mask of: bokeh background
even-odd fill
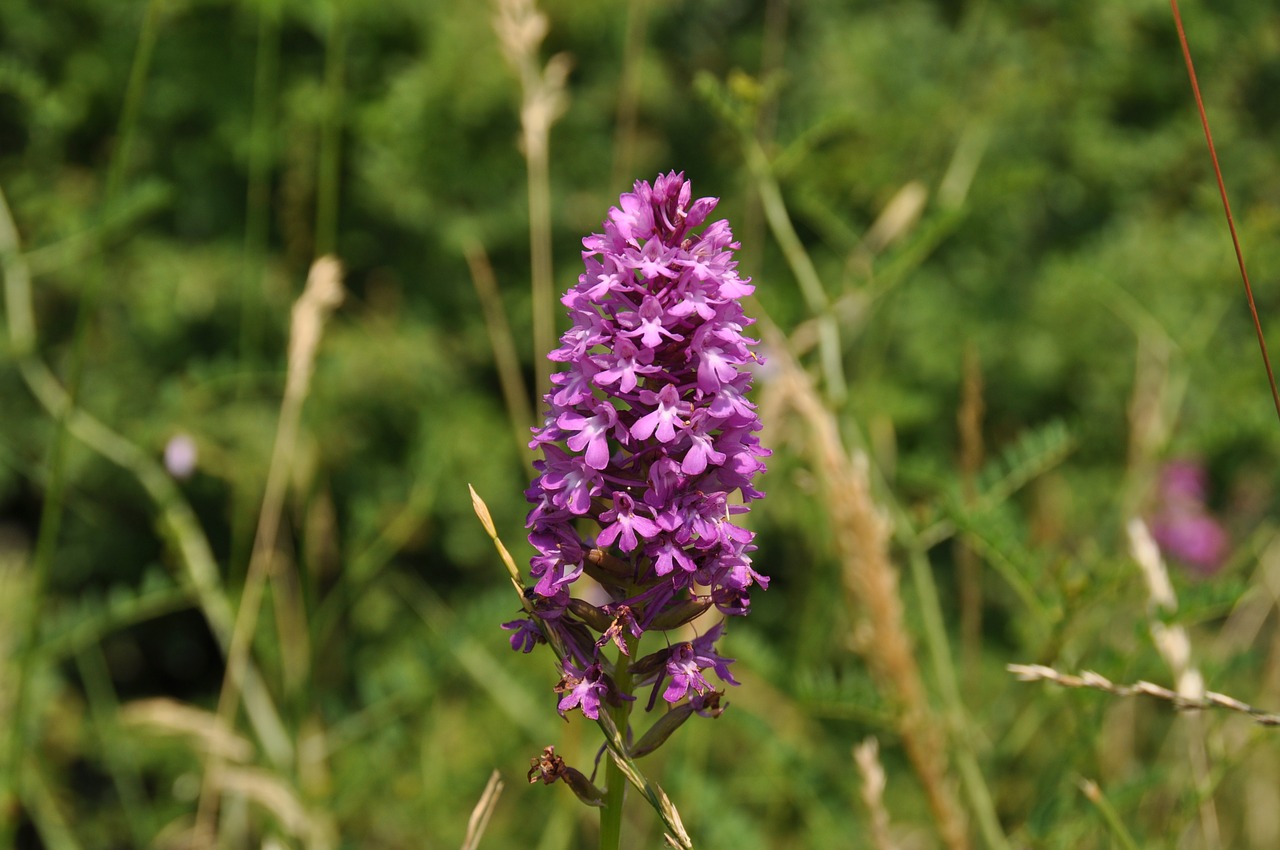
[[[526,786],[523,772],[546,744],[589,773],[600,740],[593,724],[556,716],[551,654],[516,655],[498,625],[520,608],[466,490],[473,484],[520,562],[530,454],[523,446],[540,366],[534,343],[531,244],[548,245],[555,295],[577,279],[581,243],[634,180],[682,170],[733,224],[758,295],[750,306],[809,373],[848,450],[867,460],[875,503],[892,520],[903,610],[975,847],[1280,847],[1280,737],[1242,715],[1176,712],[1167,702],[1017,682],[1004,665],[1033,662],[1174,687],[1182,674],[1152,636],[1182,626],[1209,688],[1280,709],[1275,418],[1169,7],[1161,0],[701,0],[540,0],[546,36],[526,43],[525,77],[495,30],[496,6],[435,0],[10,0],[0,5],[0,246],[5,282],[0,348],[0,724],[4,837],[20,847],[189,847],[210,751],[229,766],[215,838],[225,847],[457,848],[492,770],[506,780],[481,847],[592,847],[595,816],[561,787]],[[899,697],[879,679],[810,432],[777,397],[767,365],[756,381],[773,457],[751,520],[771,585],[723,643],[742,682],[721,719],[691,723],[646,764],[674,800],[698,848],[868,847],[873,821],[850,750],[871,735],[880,741],[891,839],[901,848],[941,846],[924,791],[902,747]],[[1183,9],[1265,327],[1280,308],[1280,12],[1255,0],[1225,0]],[[285,469],[275,572],[261,605],[251,656],[279,726],[269,735],[242,713],[215,724],[227,644],[216,623],[241,603],[285,397],[290,314],[316,256],[342,259],[346,298],[324,328]],[[1144,517],[1163,545],[1178,606],[1154,606],[1125,530]],[[633,799],[625,846],[659,847],[657,819]],[[60,427],[60,387],[74,389],[78,413]],[[548,125],[545,172],[527,130]]]

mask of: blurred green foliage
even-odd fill
[[[1148,632],[1146,590],[1126,548],[1124,521],[1149,509],[1161,462],[1195,457],[1209,469],[1210,505],[1232,534],[1232,557],[1209,578],[1175,570],[1181,614],[1211,688],[1280,707],[1274,605],[1276,426],[1168,7],[1157,0],[933,0],[929,2],[548,0],[545,57],[564,50],[575,63],[550,149],[556,286],[576,280],[581,242],[634,179],[682,169],[734,224],[762,311],[799,341],[812,316],[766,223],[741,139],[757,138],[841,325],[847,439],[870,450],[885,502],[920,529],[948,529],[931,552],[984,776],[1013,847],[1109,847],[1116,838],[1077,782],[1095,779],[1141,847],[1198,846],[1204,811],[1186,751],[1194,734],[1168,706],[1013,682],[1003,665],[1027,661],[1169,683]],[[90,298],[81,407],[157,460],[175,434],[195,438],[199,469],[180,485],[210,542],[231,600],[243,583],[283,393],[289,312],[324,233],[323,197],[337,198],[336,249],[347,268],[348,298],[321,343],[287,506],[282,548],[300,571],[306,665],[301,686],[284,683],[288,630],[265,604],[255,653],[301,757],[272,774],[305,808],[303,829],[258,804],[226,804],[225,841],[271,836],[290,846],[457,847],[491,770],[507,780],[482,847],[591,847],[595,817],[559,788],[525,787],[524,766],[547,743],[588,771],[597,740],[590,724],[555,717],[550,658],[512,654],[498,625],[519,608],[466,495],[474,484],[520,561],[527,459],[516,441],[465,251],[480,244],[491,259],[524,374],[532,376],[527,205],[517,82],[503,60],[485,4],[393,0],[10,1],[0,5],[0,178],[32,276],[39,356],[65,381],[74,358],[77,307]],[[1,330],[0,545],[1,726],[8,727],[25,606],[38,600],[38,653],[30,666],[24,790],[10,817],[21,847],[169,846],[192,819],[202,769],[197,746],[128,719],[130,701],[161,695],[212,710],[223,676],[222,655],[153,502],[131,472],[75,442],[68,460],[65,520],[42,595],[35,595],[31,559],[49,480],[56,423],[23,381],[9,323]],[[937,841],[885,700],[850,647],[854,626],[799,428],[768,422],[770,496],[751,514],[771,588],[727,638],[743,681],[725,717],[689,727],[650,760],[700,848],[861,846],[868,827],[850,748],[877,735],[889,777],[886,805],[903,848]],[[1254,0],[1184,10],[1264,320],[1277,315],[1280,256],[1280,12]],[[1273,847],[1280,836],[1280,757],[1275,734],[1217,714],[1203,719],[1222,846]],[[968,356],[980,367],[988,487],[1017,482],[977,509],[966,500],[957,423]],[[960,636],[959,539],[982,561],[983,630],[975,647]],[[882,245],[867,236],[891,200],[917,181],[929,200]],[[148,19],[156,38],[132,115],[125,97]],[[629,847],[658,846],[649,813],[635,805]],[[635,131],[620,139],[618,114],[634,74]],[[903,576],[908,619],[919,627],[917,591]]]

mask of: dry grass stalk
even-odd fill
[[[249,663],[251,647],[266,581],[279,566],[276,550],[286,491],[297,447],[301,413],[309,388],[315,357],[326,320],[343,299],[341,264],[335,257],[322,257],[313,262],[304,292],[292,309],[286,383],[254,545],[228,654],[227,667],[216,712],[222,722],[232,727]],[[212,840],[219,783],[212,781],[221,771],[220,759],[212,755],[206,762],[195,827],[197,843]],[[277,622],[300,624],[303,616],[300,612],[277,610]],[[295,628],[289,640],[305,636],[305,628]],[[286,684],[300,679],[286,668]],[[296,654],[291,658],[295,665],[306,659]]]
[[[1114,683],[1106,677],[1093,671],[1085,671],[1078,675],[1063,673],[1045,665],[1035,664],[1009,664],[1005,668],[1023,682],[1046,681],[1068,688],[1098,690],[1115,696],[1126,697],[1142,695],[1168,702],[1178,710],[1197,711],[1216,708],[1248,715],[1262,726],[1280,726],[1280,713],[1270,712],[1221,693],[1205,690],[1200,699],[1191,699],[1174,690],[1146,681],[1141,681],[1128,685]]]
[[[916,225],[923,213],[928,201],[929,195],[928,189],[920,181],[912,180],[899,189],[885,206],[875,221],[865,234],[862,246],[869,255],[877,255],[906,236]]]
[[[969,847],[966,821],[947,773],[943,725],[932,713],[904,620],[897,575],[889,559],[890,521],[872,500],[865,456],[851,456],[844,447],[834,416],[823,404],[808,378],[777,339],[770,346],[774,365],[782,372],[776,384],[786,403],[804,419],[811,429],[814,472],[821,482],[843,570],[850,608],[865,617],[859,649],[883,691],[899,705],[897,726],[909,759],[924,788],[939,833],[949,850]]]
[[[318,823],[313,823],[305,808],[291,789],[278,777],[261,769],[231,768],[222,771],[219,776],[219,783],[224,793],[235,794],[258,804],[271,813],[276,821],[286,832],[295,837],[307,837],[320,831]]]
[[[233,639],[233,611],[222,584],[212,549],[191,507],[163,466],[148,452],[82,409],[74,408],[70,395],[38,354],[30,272],[21,249],[17,227],[4,194],[0,190],[0,268],[4,273],[4,310],[12,351],[23,379],[41,406],[54,418],[67,417],[68,432],[87,447],[132,474],[159,511],[159,525],[177,553],[212,632],[229,656]],[[243,697],[246,713],[268,758],[277,766],[292,758],[292,746],[266,686],[253,663],[246,663],[243,678]]]
[[[536,424],[529,394],[521,370],[512,331],[505,312],[492,266],[482,244],[478,241],[469,240],[464,247],[464,253],[481,308],[494,357],[503,396],[514,432],[518,453],[531,469],[532,455],[528,447],[529,431]]]
[[[523,152],[526,156],[530,229],[534,361],[539,371],[535,396],[549,389],[553,364],[544,357],[555,346],[553,273],[551,241],[551,212],[549,166],[549,139],[551,126],[567,109],[566,82],[572,62],[566,53],[556,54],[543,67],[539,58],[539,49],[548,29],[547,18],[538,11],[533,0],[497,0],[493,24],[505,59],[518,76],[522,93],[521,119]]]
[[[550,128],[567,108],[565,85],[572,62],[565,53],[553,55],[543,67],[539,66],[538,50],[548,30],[547,20],[531,0],[498,0],[494,28],[499,38],[504,57],[520,77],[523,96],[521,112],[523,152],[530,160],[547,157]]]
[[[184,737],[190,739],[196,750],[230,762],[244,763],[253,757],[254,749],[252,744],[210,712],[166,698],[152,698],[132,702],[121,708],[119,719],[123,725],[146,728],[157,733]]]
[[[1127,525],[1131,551],[1147,583],[1149,592],[1149,628],[1154,644],[1174,676],[1178,696],[1189,701],[1204,700],[1205,690],[1203,675],[1191,662],[1191,644],[1188,632],[1182,625],[1167,625],[1160,619],[1161,615],[1175,613],[1177,601],[1167,570],[1156,543],[1143,520],[1132,518]],[[1209,757],[1205,741],[1205,730],[1202,718],[1198,715],[1187,717],[1186,725],[1188,755],[1200,803],[1200,820],[1206,848],[1221,847],[1220,826],[1212,794],[1213,782]]]
[[[861,796],[868,809],[871,819],[871,833],[872,843],[877,850],[894,850],[895,846],[889,834],[889,816],[884,804],[883,793],[887,783],[886,775],[879,758],[878,740],[873,737],[869,737],[853,748],[853,756],[862,780]]]
[[[469,819],[466,837],[460,850],[476,850],[488,824],[504,786],[498,771],[494,770],[491,774],[487,784]]]
[[[222,794],[242,799],[268,812],[279,831],[263,839],[262,848],[299,846],[311,850],[330,850],[337,845],[336,831],[330,818],[322,811],[309,810],[286,780],[272,772],[260,769],[239,767],[223,767],[211,778]],[[225,845],[209,843],[208,836],[202,834],[198,820],[194,826],[181,820],[164,829],[154,842],[157,847],[187,850]],[[281,838],[293,840],[281,842]]]

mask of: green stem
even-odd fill
[[[748,167],[754,179],[765,218],[795,277],[808,308],[818,323],[820,356],[827,395],[838,407],[847,396],[847,387],[843,369],[838,325],[819,275],[794,226],[764,150],[755,138],[744,132],[743,145]]]
[[[251,397],[255,382],[261,379],[257,364],[262,347],[264,320],[263,298],[267,271],[266,261],[271,222],[271,176],[273,132],[280,48],[281,11],[279,0],[260,4],[255,67],[253,106],[249,139],[248,177],[247,181],[239,343],[239,375],[236,380],[235,399],[238,405]],[[240,486],[232,488],[229,582],[233,587],[243,582],[243,565],[247,564],[256,515],[258,493],[255,487]]]
[[[911,546],[909,558],[910,572],[919,601],[925,640],[944,705],[949,737],[953,745],[953,754],[963,786],[970,800],[971,811],[986,846],[992,850],[1008,850],[1010,845],[1000,825],[993,800],[972,747],[967,718],[954,663],[952,659],[940,602],[927,554],[917,546]]]
[[[101,251],[88,273],[76,313],[67,386],[67,405],[55,415],[55,426],[48,462],[48,479],[31,566],[31,580],[24,606],[25,621],[14,630],[18,633],[17,678],[4,759],[0,759],[0,846],[10,846],[16,827],[17,798],[23,793],[21,777],[24,751],[38,736],[30,727],[34,719],[27,717],[31,683],[38,665],[41,613],[48,577],[58,542],[67,483],[66,455],[70,441],[69,423],[77,403],[85,369],[89,323],[96,312],[104,275]],[[161,0],[152,0],[148,4],[131,67],[114,150],[109,161],[101,210],[110,210],[123,185],[145,85],[159,26]],[[6,296],[16,289],[17,235],[6,201],[2,210]],[[34,332],[16,336],[13,342],[20,364],[35,353]],[[16,318],[33,323],[34,312],[28,308]]]
[[[633,168],[637,144],[638,106],[641,93],[641,64],[645,48],[648,19],[648,0],[632,0],[627,5],[627,17],[624,34],[623,62],[615,127],[615,137],[610,187],[624,185]]]
[[[280,46],[280,13],[278,3],[269,3],[260,8],[250,140],[246,199],[244,251],[244,275],[242,280],[240,330],[240,358],[243,377],[238,391],[241,396],[248,395],[252,378],[252,365],[258,353],[262,329],[261,293],[265,271],[265,258],[270,229],[271,175],[275,91],[277,83]]]
[[[555,347],[554,312],[555,303],[552,249],[551,198],[548,149],[549,133],[544,133],[535,139],[532,132],[526,131],[528,153],[527,184],[530,224],[532,315],[537,371],[534,395],[538,399],[551,388],[550,379],[554,364],[544,356]]]
[[[315,248],[315,257],[336,253],[339,215],[339,201],[341,170],[341,140],[343,121],[346,35],[342,0],[332,0],[325,49],[325,112],[321,129]]]
[[[156,458],[72,403],[71,396],[37,354],[30,274],[23,257],[15,223],[2,189],[0,189],[0,266],[4,273],[3,305],[10,339],[20,374],[35,399],[54,421],[65,421],[68,433],[91,450],[130,473],[152,500],[158,513],[160,533],[176,552],[213,633],[224,649],[229,646],[234,613],[223,588],[214,555],[195,515],[173,479]],[[274,766],[293,761],[292,745],[259,674],[251,668],[245,695],[246,711]],[[0,810],[0,847],[12,846],[3,831],[13,825],[6,817],[7,810]],[[39,610],[29,590],[25,602],[33,617]],[[41,650],[56,651],[56,643]],[[4,765],[6,771],[17,764]],[[13,787],[0,782],[0,788]]]
[[[118,728],[119,700],[100,644],[94,643],[75,653],[75,660],[85,691],[89,712],[90,725],[101,747],[101,757],[114,786],[120,802],[120,810],[135,846],[146,846],[148,839],[154,832],[149,823],[151,808],[134,754],[121,740]]]
[[[1080,779],[1077,784],[1086,797],[1098,810],[1116,842],[1126,850],[1137,850],[1138,845],[1121,818],[1117,811],[1095,782],[1085,779]]]
[[[623,808],[627,784],[627,779],[616,759],[608,758],[606,769],[606,788],[605,805],[600,814],[600,850],[619,850]],[[628,635],[626,641],[629,657],[620,651],[615,666],[614,682],[623,697],[631,696],[632,680],[629,664],[638,644],[638,640]],[[632,701],[623,699],[618,706],[609,707],[609,712],[624,742],[627,738],[627,730]]]

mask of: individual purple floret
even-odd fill
[[[726,220],[703,225],[718,202],[715,198],[692,199],[690,183],[673,171],[622,195],[598,234],[583,239],[585,271],[562,299],[573,323],[549,358],[564,365],[544,398],[548,410],[530,445],[543,454],[534,464],[539,474],[526,494],[533,507],[527,519],[535,585],[527,595],[536,618],[507,624],[513,648],[529,651],[542,635],[561,651],[560,712],[576,707],[596,718],[601,702],[629,697],[611,686],[617,649],[628,655],[644,632],[681,628],[714,605],[724,615],[748,614],[750,589],[769,581],[750,566],[754,534],[734,522],[762,494],[751,485],[769,452],[759,444],[759,419],[747,395],[752,379],[747,366],[760,362],[743,330],[751,324],[739,301],[755,288],[737,275],[732,233]],[[659,651],[632,661],[628,670],[673,704],[692,698],[700,712],[716,704],[707,674],[736,685],[714,644],[724,629],[719,621],[691,641],[668,637]],[[599,607],[571,597],[570,589],[584,573],[600,584],[611,598]]]

